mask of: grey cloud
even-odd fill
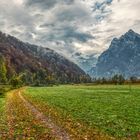
[[[64,41],[68,43],[74,42],[75,41],[85,42],[91,39],[94,39],[94,37],[89,33],[81,30],[84,25],[82,24],[86,24],[91,22],[92,18],[90,14],[86,8],[82,5],[78,3],[76,4],[75,2],[75,4],[67,6],[67,5],[64,6],[60,5],[52,10],[51,13],[51,19],[47,17],[45,22],[38,27],[42,28],[41,40],[46,42],[47,40],[52,41],[58,41],[56,40]],[[46,36],[44,33],[44,29],[45,30],[48,32]]]
[[[111,9],[107,8],[110,6],[111,6],[111,5],[113,1],[114,0],[104,0],[100,1],[96,1],[92,7],[94,14],[95,12],[95,17],[98,22],[100,22],[104,20],[106,18],[112,13]]]
[[[3,21],[4,25],[1,24],[2,31],[9,33],[11,33],[18,36],[20,34],[15,34],[20,32],[18,31],[19,30],[23,32],[29,31],[33,31],[34,29],[34,18],[28,13],[29,12],[25,10],[24,7],[20,7],[17,5],[13,3],[15,2],[6,0],[0,5],[1,21]],[[7,8],[8,6],[8,10]]]
[[[27,0],[25,4],[28,6],[37,6],[41,8],[50,8],[54,6],[56,4],[57,0]]]
[[[64,20],[70,21],[75,20],[75,21],[82,18],[82,19],[86,18],[86,15],[87,17],[89,13],[82,7],[81,7],[77,5],[73,5],[75,6],[68,7],[62,10],[58,11],[58,13],[56,13],[56,15],[57,19],[61,21],[66,21]]]
[[[79,32],[72,28],[67,28],[67,27],[63,29],[64,35],[63,33],[62,38],[66,40],[66,39],[71,40],[77,40],[82,42],[86,42],[90,39],[94,39],[95,38],[90,35],[90,34]]]
[[[73,0],[26,0],[25,4],[28,6],[32,6],[39,7],[39,8],[48,10],[48,9],[52,8],[59,3],[65,4],[69,4],[68,5],[73,3],[75,1]]]
[[[41,28],[45,28],[54,27],[55,25],[56,24],[52,24],[46,23],[39,26]]]
[[[79,41],[77,42],[81,41],[79,42],[85,42],[91,39],[93,39],[95,38],[91,35],[90,34],[78,31],[76,28],[67,26],[66,27],[60,28],[56,30],[51,30],[48,35],[46,35],[42,34],[42,38],[41,36],[42,41],[48,41],[46,40],[50,41],[54,41],[54,42],[59,40],[60,41],[64,41],[68,43],[70,43],[74,41]],[[47,26],[48,28],[48,25]]]
[[[105,10],[106,6],[110,5],[113,1],[114,0],[105,0],[101,2],[96,1],[94,4],[93,9],[93,11],[100,10],[103,12]]]

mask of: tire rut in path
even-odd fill
[[[20,98],[25,104],[30,111],[35,115],[36,119],[37,119],[42,122],[44,123],[44,125],[50,129],[52,134],[58,139],[63,140],[70,140],[70,138],[68,134],[63,130],[59,127],[53,123],[53,122],[50,118],[46,116],[41,112],[34,106],[29,102],[22,96],[20,91],[19,90],[18,94]]]

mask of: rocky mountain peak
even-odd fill
[[[132,41],[136,39],[136,38],[140,38],[140,35],[132,30],[133,29],[131,29],[119,38],[122,40],[128,40]]]
[[[130,35],[134,34],[132,35],[137,34],[131,29],[129,30],[128,31],[126,34],[132,34]]]
[[[110,48],[113,44],[114,46],[117,42],[118,44],[119,39],[118,38],[114,38],[111,42]]]
[[[96,71],[96,76],[103,77],[110,77],[114,75],[115,74],[122,74],[126,76],[127,77],[133,76],[137,76],[140,77],[140,35],[132,30],[131,29],[119,38],[115,38],[113,39],[109,48],[99,56],[96,66],[96,68],[94,68]]]

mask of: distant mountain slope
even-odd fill
[[[102,53],[98,59],[98,61],[95,68],[92,69],[91,72],[93,74],[100,77],[109,77],[115,74],[122,74],[127,77],[134,76],[140,76],[140,35],[136,33],[132,30],[130,30],[124,35],[123,35],[119,38],[114,38],[110,46],[106,51]]]
[[[77,65],[50,49],[41,47],[27,43],[25,43],[19,40],[12,36],[4,34],[5,33],[0,32],[0,54],[5,58],[7,70],[8,70],[8,76],[10,76],[16,73],[18,74],[26,71],[32,75],[34,75],[41,71],[47,77],[53,76],[53,79],[61,83],[76,82],[80,82],[81,79],[90,79],[88,75],[86,75],[84,71],[77,66]]]
[[[81,68],[86,72],[88,72],[92,67],[96,65],[96,63],[97,59],[95,55],[97,54],[91,54],[87,55],[80,53],[76,52],[78,53],[73,54],[72,56],[75,58],[76,62],[80,67]]]

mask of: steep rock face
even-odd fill
[[[109,48],[99,56],[98,61],[96,65],[96,68],[94,68],[94,73],[97,75],[95,76],[104,77],[109,77],[115,74],[122,74],[127,77],[134,76],[140,77],[140,35],[136,33],[132,30],[130,30],[124,35],[123,35],[119,38],[118,39],[116,38],[113,39]]]
[[[13,72],[20,73],[25,71],[29,71],[31,73],[35,73],[38,71],[43,69],[44,70],[48,72],[48,74],[53,74],[56,79],[63,83],[64,81],[67,82],[74,82],[82,77],[89,78],[89,76],[85,74],[85,72],[77,66],[77,65],[50,49],[41,47],[40,46],[32,45],[28,43],[25,43],[12,36],[4,34],[5,33],[0,32],[0,54],[5,58],[8,71],[8,75],[12,75]]]

